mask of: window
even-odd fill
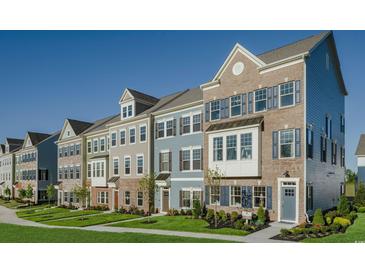
[[[220,118],[220,101],[218,100],[214,101],[213,100],[210,104],[211,111],[211,115],[210,120],[212,121],[221,119]]]
[[[68,155],[68,153],[69,147],[64,147],[64,157],[67,157]],[[26,162],[28,162],[28,158],[26,154]]]
[[[201,200],[202,196],[202,192],[199,190],[193,190],[192,195],[192,200],[193,200],[192,204],[194,207],[194,203],[195,201],[199,201],[202,206],[202,202]]]
[[[337,163],[337,143],[333,141],[332,140],[331,151],[331,163],[334,165],[338,164]]]
[[[345,118],[342,114],[340,117],[340,132],[344,133],[345,131]]]
[[[75,153],[76,155],[80,155],[80,144],[76,144],[75,149],[76,150]]]
[[[226,144],[227,156],[227,160],[236,160],[237,158],[237,137],[236,135],[226,136]]]
[[[109,152],[110,148],[110,138],[108,134],[107,139],[107,149]]]
[[[190,116],[185,116],[187,117],[182,117],[182,134],[186,134],[190,133]]]
[[[309,211],[313,210],[313,185],[309,184],[307,184],[306,187],[306,210]]]
[[[190,170],[190,150],[182,150],[182,170]]]
[[[326,136],[327,138],[332,139],[332,122],[331,117],[330,119],[327,115],[325,119],[325,124]]]
[[[166,137],[173,136],[173,120],[169,120],[167,121],[166,122]]]
[[[321,162],[326,162],[327,160],[327,139],[323,136],[321,136]]]
[[[119,175],[119,158],[114,158],[113,161],[113,175]]]
[[[210,189],[210,204],[212,205],[216,204],[219,205],[220,203],[220,187],[218,186],[211,186]]]
[[[88,154],[92,153],[92,148],[91,141],[87,141],[87,150]]]
[[[170,165],[169,158],[169,154],[171,153],[167,152],[162,152],[164,153],[160,153],[161,161],[161,172],[169,172],[170,170],[169,163]]]
[[[341,147],[341,167],[344,167],[345,165],[345,148],[343,147]]]
[[[190,192],[191,191],[182,191],[181,195],[182,197],[181,196],[182,200],[182,207],[186,208],[190,208],[191,207]]]
[[[143,206],[143,192],[138,192],[137,195],[137,206]]]
[[[92,174],[93,176],[91,177],[96,177],[96,164],[95,161],[92,165],[92,172],[93,170]]]
[[[131,117],[132,115],[132,105],[129,105],[128,108],[128,117]]]
[[[75,179],[80,179],[80,166],[76,166],[75,169]]]
[[[74,195],[75,197],[74,192],[70,192],[69,195],[69,202],[72,203],[74,202]]]
[[[140,142],[145,142],[147,138],[146,131],[146,126],[140,126]]]
[[[265,88],[266,89],[261,89],[256,91],[255,94],[255,112],[265,111],[267,107],[267,89]]]
[[[125,164],[125,175],[130,175],[131,171],[130,164],[131,166],[131,159],[130,157],[126,157],[124,158]]]
[[[121,130],[120,133],[120,145],[125,145],[126,143],[126,132],[125,130]]]
[[[144,168],[144,159],[143,155],[139,155],[141,156],[137,156],[137,174],[143,174]]]
[[[122,116],[123,118],[127,118],[132,117],[133,113],[133,106],[131,105],[127,105],[129,106],[124,106],[122,109]]]
[[[290,106],[294,105],[294,82],[287,82],[289,83],[281,84],[280,87],[280,107],[283,107]]]
[[[125,205],[130,205],[131,200],[130,199],[130,193],[131,192],[127,191],[125,193]]]
[[[200,170],[202,169],[201,162],[201,149],[193,149],[193,170]]]
[[[59,148],[59,157],[60,159],[63,155],[63,151],[62,148]],[[18,162],[18,161],[17,160],[17,162]]]
[[[98,139],[94,139],[93,142],[93,152],[96,153],[98,152],[99,143]]]
[[[292,130],[283,130],[285,131],[280,131],[280,158],[292,158],[294,155],[294,131]]]
[[[108,192],[107,192],[101,191],[103,192],[98,192],[97,195],[97,203],[100,204],[108,204]]]
[[[96,177],[101,177],[101,174],[100,176],[101,172],[101,164],[102,163],[98,162],[96,164]]]
[[[59,178],[60,180],[63,178],[62,174],[63,176],[63,171],[61,167],[60,166],[58,170],[59,174]]]
[[[71,145],[70,148],[70,156],[73,156],[74,154],[74,145]]]
[[[254,198],[253,196],[254,203],[254,207],[260,207],[261,204],[265,209],[266,205],[266,187],[260,186],[255,186],[254,189]]]
[[[164,122],[161,122],[157,123],[157,138],[163,138],[164,136]]]
[[[241,160],[244,159],[252,159],[252,133],[244,133],[246,134],[241,134]]]
[[[129,140],[130,138],[129,142],[130,144],[134,144],[136,140],[135,138],[136,130],[135,128],[130,128],[129,131]]]
[[[198,132],[202,131],[201,122],[202,124],[201,114],[197,114],[193,115],[193,132]]]
[[[217,137],[213,138],[213,161],[222,161],[223,159],[223,137]]]
[[[114,147],[116,146],[117,142],[116,138],[117,140],[117,134],[118,133],[114,132],[112,133],[111,134],[111,146]]]
[[[230,189],[230,206],[242,207],[242,191],[240,186],[231,186]]]
[[[89,164],[88,162],[87,167],[87,178],[91,178],[91,167],[92,167],[90,162]]]
[[[236,116],[241,115],[241,95],[235,95],[237,96],[233,96],[230,98],[231,110],[231,117],[232,117]]]
[[[64,202],[68,202],[68,192],[64,192]]]
[[[306,151],[308,160],[309,159],[313,159],[313,131],[311,127],[307,127],[306,132],[307,152]]]
[[[100,141],[100,152],[105,152],[105,138],[101,138]]]

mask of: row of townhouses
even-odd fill
[[[119,101],[120,113],[94,122],[66,119],[61,131],[55,134],[27,133],[24,140],[7,139],[6,145],[1,147],[1,187],[10,186],[15,197],[16,190],[30,184],[35,188],[35,202],[45,199],[45,187],[50,183],[58,185],[58,205],[79,204],[73,190],[78,186],[89,187],[91,195],[89,202],[92,206],[107,205],[111,210],[135,206],[148,212],[148,199],[139,188],[139,181],[147,174],[156,173],[155,207],[160,212],[166,212],[170,209],[190,209],[195,200],[226,211],[254,212],[261,204],[267,209],[272,220],[300,223],[317,208],[327,209],[335,206],[343,188],[345,169],[345,116],[344,100],[347,93],[342,76],[334,38],[332,32],[325,32],[267,52],[256,56],[240,44],[236,44],[212,80],[198,87],[178,92],[159,98],[128,88],[124,90]],[[206,177],[208,170],[220,170],[222,177],[220,186],[209,186]]]

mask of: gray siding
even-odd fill
[[[306,181],[313,184],[313,194],[314,200],[313,205],[313,209],[320,208],[325,209],[330,208],[336,205],[340,194],[340,183],[344,181],[344,173],[345,169],[340,167],[340,149],[345,143],[345,138],[344,134],[340,132],[340,115],[344,113],[344,96],[337,81],[334,68],[329,40],[326,41],[313,51],[307,61],[306,74],[307,79],[306,110],[306,119],[307,125],[313,125],[314,137],[313,159],[307,159],[306,164]],[[323,164],[320,160],[320,137],[325,130],[325,118],[328,114],[332,120],[332,139],[337,141],[337,165],[331,165],[331,140],[327,140],[327,162]],[[326,67],[326,55],[327,51],[330,57],[330,64],[328,71]]]

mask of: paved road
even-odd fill
[[[244,243],[278,243],[286,241],[271,240],[270,238],[280,233],[280,228],[290,228],[292,225],[277,223],[273,223],[270,227],[249,235],[247,236],[239,236],[215,234],[174,231],[167,230],[145,229],[136,228],[114,227],[100,225],[85,227],[67,227],[51,226],[18,218],[15,213],[15,210],[0,206],[0,222],[4,223],[27,226],[50,228],[56,228],[75,229],[91,231],[124,233],[127,232],[138,233],[163,235],[187,237],[213,239],[231,241]]]

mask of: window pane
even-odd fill
[[[247,133],[245,134],[241,134],[241,159],[252,159],[252,133]]]
[[[241,115],[241,95],[236,95],[238,96],[232,96],[231,99],[231,116],[236,116]]]
[[[190,170],[190,150],[183,150],[182,153],[183,169],[184,170]]]
[[[200,170],[201,168],[201,149],[194,149],[193,152],[193,170]]]
[[[215,120],[220,119],[220,101],[218,100],[216,101],[214,101],[210,103],[211,109],[211,120]]]
[[[196,132],[201,131],[201,114],[197,114],[193,116],[193,132]]]
[[[173,120],[170,120],[166,122],[166,136],[172,136],[173,134]]]
[[[233,136],[227,136],[226,142],[227,150],[227,160],[236,160],[237,158],[237,136],[235,135],[231,135]]]
[[[183,134],[190,133],[190,116],[186,117],[183,117],[182,120],[183,130]]]
[[[290,83],[287,83],[280,85],[280,106],[284,107],[286,106],[290,106],[294,104],[294,86],[293,82],[288,82]]]
[[[266,207],[266,187],[254,187],[254,207],[259,207],[261,204],[264,207]]]
[[[294,151],[293,147],[294,143],[294,135],[293,130],[287,130],[285,131],[281,131],[280,134],[280,157],[282,158],[286,158],[293,157],[293,153]]]
[[[215,137],[213,140],[213,161],[222,161],[223,159],[223,137]]]
[[[257,112],[266,110],[267,96],[267,91],[266,89],[262,89],[255,92],[255,111]]]

